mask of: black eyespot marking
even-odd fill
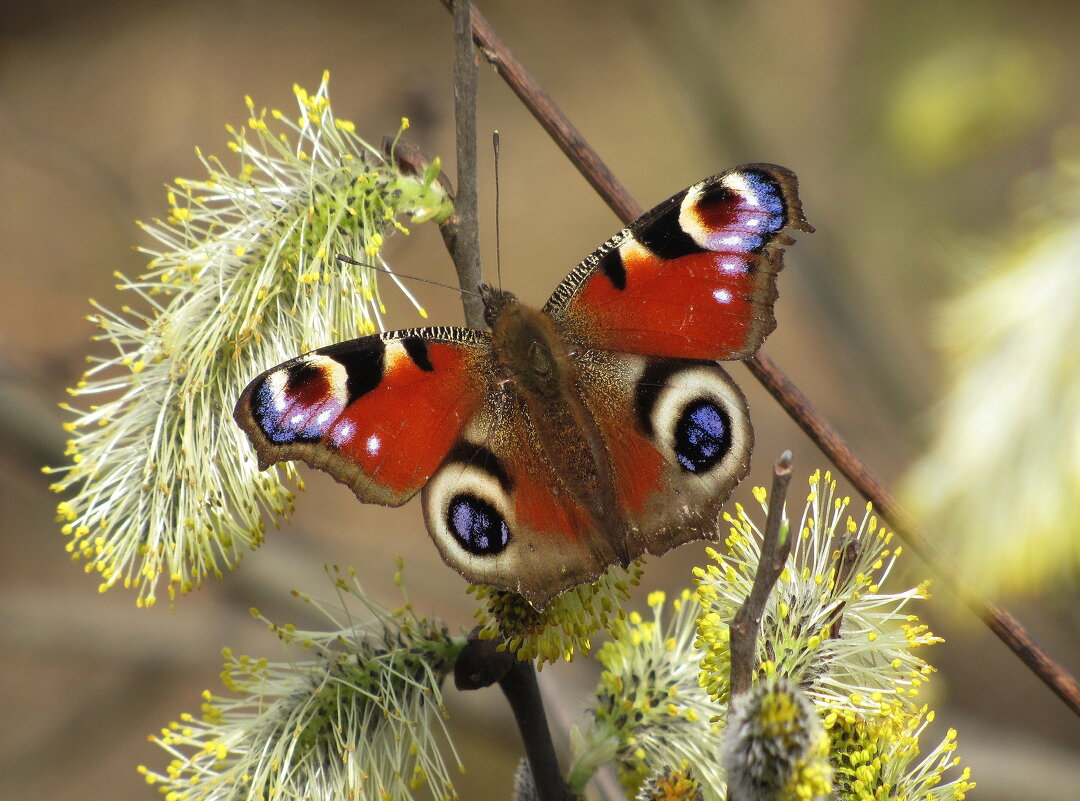
[[[286,370],[287,377],[285,387],[286,393],[293,393],[307,384],[312,381],[318,380],[323,377],[323,369],[309,362],[301,362],[295,364]]]
[[[319,442],[326,435],[328,424],[340,414],[342,405],[333,390],[332,377],[327,365],[301,359],[288,367],[281,368],[257,378],[250,387],[249,408],[254,421],[267,439],[276,444]],[[284,374],[284,383],[278,381]]]
[[[445,459],[443,464],[458,463],[481,470],[498,481],[503,492],[509,494],[514,490],[514,483],[499,458],[489,449],[481,445],[475,445],[464,440],[455,445]]]
[[[312,425],[311,415],[302,413],[299,422],[295,423],[284,416],[278,409],[279,400],[273,393],[268,379],[263,378],[251,394],[250,403],[251,413],[259,428],[270,441],[279,444],[289,444],[301,442],[317,442],[322,434],[320,427]],[[296,387],[302,385],[305,379],[318,379],[319,371],[305,364],[302,369],[294,368],[289,371],[289,377],[286,387],[286,394],[295,392]]]
[[[679,220],[682,201],[686,195],[686,189],[664,204],[655,218],[651,220],[640,229],[633,231],[639,243],[661,258],[670,260],[689,255],[703,252],[703,248],[683,229]]]
[[[460,546],[470,554],[481,556],[498,554],[506,548],[510,540],[510,532],[503,517],[492,504],[472,494],[458,494],[452,498],[447,508],[446,521],[447,527]]]
[[[407,337],[402,340],[402,344],[407,354],[415,365],[421,370],[427,372],[432,372],[434,368],[430,360],[427,344],[424,340],[419,337]]]
[[[374,389],[381,383],[384,373],[385,344],[379,337],[368,337],[366,342],[357,348],[357,340],[340,343],[315,351],[319,354],[332,358],[345,367],[347,378],[346,385],[348,396],[346,405]]]
[[[661,392],[664,388],[668,380],[674,373],[683,368],[683,364],[670,360],[658,360],[649,363],[635,388],[635,407],[639,424],[643,432],[649,437],[653,437],[655,432],[652,420],[652,413]]]
[[[627,283],[627,275],[620,252],[618,248],[613,248],[605,253],[600,259],[597,265],[598,270],[606,276],[616,290],[625,290]]]
[[[680,465],[689,472],[700,473],[710,470],[725,456],[732,446],[731,421],[726,411],[711,399],[699,398],[686,406],[680,415],[674,430],[674,450]]]

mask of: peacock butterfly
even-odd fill
[[[709,178],[668,199],[604,243],[569,273],[540,311],[524,306],[508,291],[480,286],[491,333],[449,326],[386,332],[320,348],[267,371],[246,386],[233,415],[256,449],[260,468],[294,458],[329,473],[363,501],[397,507],[421,490],[425,523],[444,560],[471,582],[516,591],[540,609],[555,595],[645,553],[660,554],[687,541],[716,538],[718,509],[748,470],[753,437],[745,396],[716,361],[751,357],[775,326],[773,307],[784,246],[794,242],[782,229],[813,230],[802,214],[795,174],[777,165],[751,164]]]

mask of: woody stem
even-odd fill
[[[455,200],[456,235],[450,243],[460,287],[473,293],[477,290],[482,278],[478,228],[476,107],[477,63],[470,31],[471,3],[467,0],[457,0],[454,4],[454,43],[453,74],[457,160],[457,192]],[[463,294],[462,301],[467,325],[474,328],[485,328],[483,303],[477,294]]]
[[[498,683],[512,710],[522,738],[532,775],[536,798],[542,801],[568,801],[573,797],[562,777],[532,662],[518,660],[509,650],[500,650],[497,641],[479,639],[475,630],[455,661],[454,670],[455,687],[460,690],[476,690]]]

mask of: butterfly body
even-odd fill
[[[587,516],[590,529],[602,533],[599,543],[609,543],[622,564],[627,565],[630,559],[617,529],[618,507],[608,451],[593,413],[584,405],[577,355],[562,338],[553,319],[545,312],[522,305],[509,293],[483,286],[480,290],[490,317],[492,349],[498,369],[493,390],[507,393],[518,410],[515,415],[527,421],[534,433],[537,447],[562,492],[571,497]]]
[[[567,276],[542,310],[530,308],[505,291],[481,287],[490,333],[454,327],[414,329],[371,336],[319,349],[277,367],[251,381],[233,415],[255,446],[261,468],[285,459],[300,459],[349,485],[362,501],[397,506],[421,491],[426,526],[445,560],[471,581],[514,590],[540,608],[555,594],[647,552],[658,554],[689,540],[715,538],[719,507],[748,470],[753,437],[744,395],[714,360],[750,356],[775,325],[772,309],[786,226],[812,231],[801,215],[793,173],[772,165],[750,165],[708,179],[675,196],[602,245]]]

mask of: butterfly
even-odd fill
[[[490,332],[456,327],[417,328],[372,335],[320,348],[266,371],[251,381],[236,403],[234,418],[253,444],[261,470],[284,460],[300,460],[349,486],[361,501],[398,507],[420,491],[426,527],[445,561],[470,582],[515,591],[540,610],[557,594],[645,553],[660,554],[691,540],[716,539],[719,508],[749,470],[753,434],[745,397],[717,361],[751,357],[775,327],[773,308],[784,246],[794,243],[784,228],[812,231],[802,212],[794,173],[773,164],[750,164],[710,177],[671,197],[605,242],[571,271],[540,310],[523,305],[509,291],[480,286]]]

